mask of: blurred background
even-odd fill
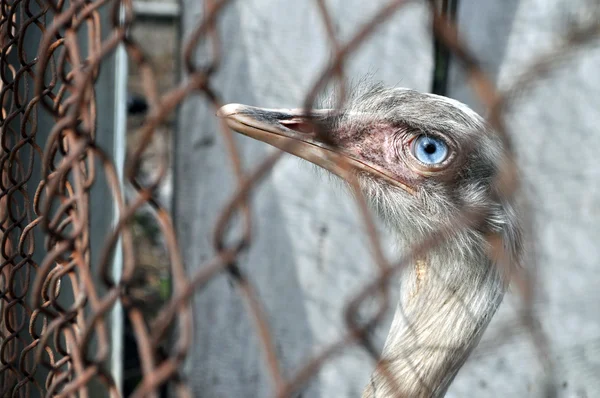
[[[440,94],[460,100],[487,117],[490,96],[508,95],[502,116],[524,181],[518,195],[528,202],[529,247],[534,254],[527,285],[514,284],[478,346],[449,389],[447,397],[600,397],[600,194],[598,152],[600,148],[600,3],[596,0],[370,0],[231,0],[161,0],[54,2],[42,1],[4,3],[0,8],[0,101],[2,105],[0,163],[0,396],[118,396],[273,397],[273,367],[266,354],[270,346],[287,380],[309,374],[293,397],[358,397],[376,364],[360,343],[346,344],[319,364],[311,360],[337,343],[348,327],[344,314],[349,302],[379,275],[358,205],[343,186],[305,162],[286,154],[236,202],[230,202],[275,149],[237,134],[221,126],[214,112],[224,103],[239,103],[271,108],[301,108],[317,81],[340,54],[347,87],[364,80]],[[369,336],[380,351],[393,315],[393,304]],[[377,223],[383,250],[391,262],[398,258],[386,229]],[[447,18],[449,32],[433,32],[432,10]],[[318,92],[320,99],[330,95],[340,75],[336,72]],[[391,302],[397,301],[399,278],[392,280]],[[496,89],[491,93],[480,90],[486,77]]]
[[[505,118],[524,176],[523,191],[532,205],[538,264],[535,275],[534,308],[547,338],[548,355],[552,358],[559,397],[600,397],[600,274],[600,195],[597,154],[600,145],[598,101],[600,93],[600,52],[596,38],[581,46],[568,43],[573,32],[599,20],[597,1],[522,0],[460,0],[443,4],[455,19],[459,33],[499,90],[510,87],[536,62],[548,56],[556,58],[549,69],[530,78],[510,106]],[[255,286],[265,306],[282,368],[291,372],[337,338],[344,329],[343,312],[346,303],[361,286],[374,277],[373,262],[356,206],[341,187],[291,155],[283,158],[256,191],[252,201],[254,239],[250,248],[241,256],[239,264]],[[266,107],[298,107],[334,53],[315,1],[251,0],[229,4],[218,19],[222,60],[212,82],[224,103],[235,102]],[[186,264],[192,270],[212,254],[212,227],[236,185],[211,103],[195,97],[184,102],[177,120],[163,127],[174,134],[173,163],[176,173],[165,181],[161,195],[165,204],[174,203],[174,214]],[[242,298],[225,276],[214,281],[194,298],[195,342],[188,358],[189,381],[196,396],[268,396],[271,388],[262,352]],[[345,62],[345,74],[350,83],[366,77],[388,85],[440,92],[464,102],[485,115],[485,108],[469,84],[468,75],[457,60],[437,48],[431,30],[429,14],[426,5],[414,2],[405,6],[372,34]],[[544,396],[545,365],[518,313],[521,297],[513,292],[508,295],[480,345],[447,393],[449,397]],[[175,58],[179,29],[184,42],[203,16],[203,2],[185,1],[180,5],[164,2],[165,12],[155,16],[141,1],[133,34],[151,57],[163,90],[167,90],[177,77]],[[358,397],[369,377],[372,361],[359,347],[350,347],[327,362],[303,392],[302,397]],[[343,44],[386,3],[382,1],[327,1],[337,39]],[[140,248],[144,253],[145,276],[164,274],[151,231],[140,215]],[[236,135],[245,168],[255,166],[272,148]],[[131,69],[128,87],[133,99],[140,94],[136,71]],[[129,116],[129,141],[135,142],[136,115]],[[202,64],[210,50],[199,50],[195,59]],[[377,332],[382,344],[390,318]],[[158,151],[171,143],[156,142]],[[145,163],[151,174],[151,157]]]

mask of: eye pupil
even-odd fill
[[[436,145],[433,143],[428,143],[424,146],[424,150],[427,154],[431,154],[435,153],[436,149]]]

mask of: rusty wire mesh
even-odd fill
[[[402,260],[392,264],[384,258],[372,219],[356,182],[352,183],[371,243],[377,277],[357,293],[346,309],[347,332],[287,379],[281,371],[264,310],[252,284],[236,264],[236,258],[252,244],[248,197],[279,158],[279,154],[270,157],[252,171],[243,170],[232,132],[223,124],[221,129],[237,181],[237,189],[224,208],[214,229],[215,255],[192,274],[186,273],[170,216],[153,196],[167,170],[167,159],[163,156],[155,180],[141,184],[137,179],[140,162],[158,126],[189,96],[201,95],[217,109],[222,104],[217,87],[210,80],[219,69],[223,52],[215,26],[229,1],[205,0],[205,17],[182,46],[182,57],[185,80],[162,96],[157,93],[155,75],[140,46],[127,33],[134,21],[131,1],[23,1],[0,1],[1,84],[0,215],[1,260],[0,273],[0,396],[29,396],[34,392],[48,396],[87,396],[92,385],[115,397],[121,395],[107,363],[111,343],[107,329],[107,317],[118,301],[122,304],[134,330],[142,366],[142,379],[133,396],[156,396],[158,388],[168,382],[181,396],[190,396],[181,367],[192,342],[191,299],[210,280],[225,271],[235,281],[254,321],[277,396],[289,396],[318,372],[321,365],[349,344],[361,345],[376,361],[379,356],[366,331],[378,322],[389,305],[386,293],[374,317],[357,324],[354,315],[364,300],[386,292],[386,281],[412,258],[440,244],[453,231],[440,231],[413,249]],[[124,179],[136,189],[136,196],[125,202],[115,165],[105,149],[96,145],[97,120],[103,113],[96,105],[95,83],[104,60],[122,45],[142,77],[144,93],[150,105],[138,145],[130,152]],[[575,26],[561,48],[540,57],[511,88],[498,93],[477,60],[457,35],[456,28],[431,6],[433,33],[465,67],[475,92],[491,113],[489,119],[510,152],[511,145],[502,117],[512,95],[544,76],[572,49],[598,36],[600,29],[597,20],[585,26]],[[167,245],[174,294],[154,319],[147,319],[131,297],[130,290],[136,264],[130,228],[132,217],[142,205],[154,206],[158,225]],[[304,107],[310,110],[318,94],[331,80],[338,80],[344,93],[344,62],[375,30],[408,2],[404,0],[391,0],[345,43],[337,41],[325,1],[316,1],[335,56],[306,97]],[[115,206],[119,209],[119,220],[104,244],[104,249],[97,263],[92,264],[90,253],[90,191],[100,178],[109,186]],[[507,159],[497,179],[508,199],[517,188],[513,159]],[[121,239],[125,267],[118,282],[111,277],[112,257],[117,240]],[[545,339],[536,328],[532,312],[524,311],[524,317],[538,347],[541,361],[545,361]],[[43,143],[38,137],[38,115],[43,112],[54,117],[54,125]],[[245,233],[234,243],[224,240],[229,223],[241,216]],[[527,307],[533,283],[521,272],[513,277]],[[41,36],[37,56],[24,52],[23,41],[33,30]],[[482,222],[477,214],[458,213],[452,230]],[[198,47],[209,43],[212,56],[199,66],[193,59]],[[43,245],[44,257],[36,261],[33,251]],[[171,349],[161,350],[174,328]],[[108,24],[101,24],[101,11],[110,16]],[[66,304],[59,297],[71,297]],[[38,179],[35,168],[43,170]]]

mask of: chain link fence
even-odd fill
[[[212,78],[219,70],[226,49],[222,46],[216,26],[231,1],[205,0],[203,19],[181,46],[183,82],[159,96],[156,75],[143,50],[128,33],[135,22],[132,1],[60,1],[22,0],[0,2],[0,101],[2,105],[0,163],[0,396],[120,396],[121,390],[110,361],[112,352],[111,315],[116,306],[122,306],[135,338],[142,377],[132,397],[155,396],[167,384],[177,396],[191,396],[183,366],[193,341],[192,299],[211,280],[225,272],[236,286],[253,321],[277,397],[292,396],[314,377],[323,365],[350,344],[361,347],[378,363],[379,353],[368,334],[390,306],[387,284],[413,257],[421,255],[442,243],[456,229],[480,225],[481,215],[466,211],[457,214],[450,230],[436,232],[396,262],[386,261],[371,215],[356,181],[351,182],[372,247],[375,278],[361,289],[346,306],[347,331],[340,331],[339,339],[290,375],[282,371],[264,308],[251,281],[236,260],[253,242],[249,196],[280,159],[280,153],[268,157],[255,170],[244,170],[232,131],[223,123],[220,130],[238,186],[223,208],[214,229],[214,255],[191,273],[184,265],[171,217],[155,195],[169,169],[168,153],[162,153],[150,178],[140,179],[141,162],[154,136],[161,133],[160,125],[190,96],[200,96],[218,109],[223,103]],[[460,40],[456,27],[433,2],[430,6],[433,37],[465,68],[470,85],[489,112],[488,120],[498,133],[509,153],[513,154],[510,136],[502,118],[512,98],[530,88],[575,50],[599,37],[598,18],[571,26],[562,46],[542,55],[508,88],[498,92],[471,50]],[[132,67],[138,71],[149,108],[135,145],[130,147],[122,181],[111,150],[101,145],[98,126],[107,115],[106,108],[98,106],[97,92],[100,74],[118,48],[124,48]],[[149,317],[132,291],[137,264],[131,224],[138,210],[150,205],[168,253],[167,259],[172,293],[163,307]],[[305,98],[303,107],[310,110],[325,86],[336,81],[343,96],[346,91],[344,69],[348,57],[409,1],[390,0],[346,41],[338,41],[325,0],[316,1],[334,56]],[[536,279],[523,272],[513,274],[513,284],[523,299],[523,320],[535,341],[540,361],[551,371],[546,341],[530,305]],[[92,236],[102,244],[93,253],[91,220],[99,209],[92,205],[97,186],[105,187],[101,199],[118,211],[118,219],[106,236]],[[514,159],[507,159],[498,176],[502,195],[509,201],[518,187]],[[375,298],[378,306],[366,320],[355,317],[364,302]],[[227,233],[233,221],[241,224],[243,233],[233,242]],[[493,235],[489,242],[501,259],[503,250]],[[195,61],[199,47],[209,54],[201,65]],[[122,253],[122,270],[115,270],[115,252]],[[125,187],[134,189],[125,201]],[[380,371],[386,374],[385,362],[379,362]],[[36,52],[28,51],[34,41]]]

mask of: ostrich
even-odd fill
[[[432,233],[448,225],[462,208],[482,215],[484,222],[448,235],[444,242],[411,263],[402,273],[400,298],[380,360],[386,364],[387,373],[375,369],[362,397],[439,397],[444,395],[458,371],[480,339],[502,299],[510,278],[510,267],[498,267],[490,254],[488,236],[501,236],[509,264],[517,263],[521,255],[521,232],[513,205],[499,196],[493,181],[505,151],[499,139],[481,117],[465,105],[453,99],[402,88],[387,88],[375,85],[354,94],[340,110],[314,110],[309,113],[310,123],[302,110],[267,109],[237,104],[224,105],[217,113],[235,131],[265,142],[311,162],[348,181],[351,172],[370,206],[385,222],[405,251]]]

